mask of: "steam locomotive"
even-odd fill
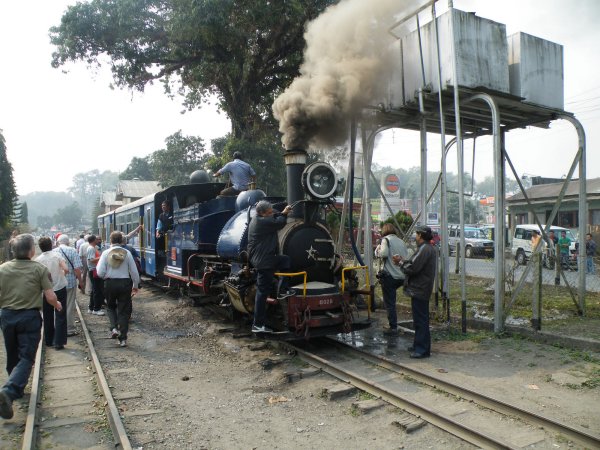
[[[198,303],[215,302],[230,309],[233,314],[253,315],[256,275],[249,262],[246,250],[249,223],[256,214],[255,204],[265,198],[280,212],[288,203],[292,208],[284,228],[278,232],[280,253],[290,256],[291,270],[277,275],[288,277],[293,294],[280,300],[275,293],[267,299],[267,325],[273,328],[280,339],[297,339],[352,331],[370,326],[370,319],[360,312],[357,303],[364,291],[359,291],[356,269],[344,268],[331,235],[324,224],[325,209],[331,204],[338,188],[338,180],[332,167],[322,161],[306,166],[307,154],[304,150],[288,150],[285,154],[288,197],[269,197],[261,190],[248,190],[235,197],[224,197],[217,195],[226,185],[212,181],[205,171],[194,171],[188,185],[173,186],[128,204],[98,217],[98,228],[106,243],[112,230],[120,230],[126,234],[141,224],[142,231],[128,242],[139,252],[142,273],[154,279],[164,278],[172,286],[178,287]],[[157,237],[154,232],[163,200],[172,204],[173,226],[163,237]]]

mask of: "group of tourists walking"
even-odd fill
[[[76,335],[75,318],[77,289],[84,293],[88,286],[90,295],[89,313],[99,316],[105,316],[103,309],[105,305],[109,321],[110,337],[116,339],[120,347],[127,347],[128,327],[132,309],[132,296],[137,293],[140,280],[138,270],[131,252],[126,247],[125,236],[119,230],[110,234],[110,247],[102,253],[100,249],[101,240],[93,235],[80,237],[74,247],[69,245],[69,237],[64,234],[55,234],[55,246],[51,237],[42,237],[37,241],[42,254],[36,257],[35,238],[30,234],[20,234],[13,237],[10,242],[13,259],[0,265],[0,326],[3,333],[6,351],[8,379],[0,391],[0,417],[7,419],[13,418],[12,401],[22,397],[30,375],[40,341],[42,324],[45,345],[58,351],[64,349],[68,338]]]

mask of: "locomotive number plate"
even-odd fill
[[[320,299],[318,302],[318,304],[323,306],[328,305],[330,305],[334,303],[334,300],[331,298],[328,298],[324,299]]]

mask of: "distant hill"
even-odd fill
[[[26,195],[19,196],[19,202],[27,202],[29,223],[33,227],[38,226],[37,219],[40,216],[48,216],[52,217],[58,210],[72,204],[74,200],[73,196],[71,194],[64,192],[34,192]]]

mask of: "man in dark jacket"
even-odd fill
[[[252,332],[256,333],[273,331],[265,326],[266,306],[266,300],[271,291],[275,272],[279,269],[287,269],[291,266],[289,256],[279,254],[277,231],[285,227],[287,214],[292,210],[289,205],[280,213],[274,213],[271,203],[263,199],[256,205],[256,215],[250,223],[248,235],[248,252],[251,264],[257,271],[256,293],[254,311],[254,320]]]
[[[436,270],[436,264],[437,252],[430,243],[432,236],[431,228],[424,226],[418,226],[416,230],[417,251],[407,260],[397,255],[393,256],[394,263],[398,264],[407,277],[404,284],[404,293],[411,297],[411,304],[414,328],[415,333],[413,346],[409,347],[410,358],[424,358],[430,356],[431,346],[431,340],[429,328],[429,301],[433,288]]]

